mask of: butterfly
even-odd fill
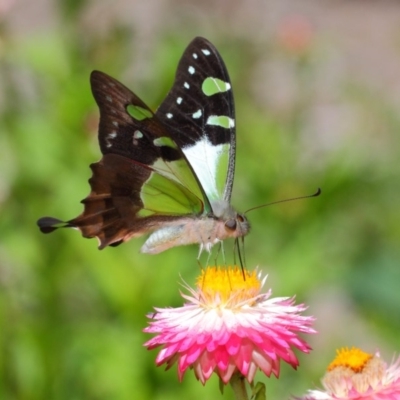
[[[91,164],[92,175],[89,181],[91,192],[82,202],[85,210],[78,217],[65,221],[50,217],[44,217],[38,220],[38,226],[43,233],[48,233],[62,227],[78,228],[85,238],[98,238],[100,250],[108,246],[116,246],[132,238],[151,233],[140,250],[145,253],[158,253],[176,246],[197,243],[201,246],[199,256],[203,250],[210,252],[213,245],[226,239],[243,237],[249,232],[250,226],[246,216],[235,211],[230,204],[234,177],[236,144],[234,102],[231,84],[225,64],[215,47],[206,39],[197,37],[188,45],[179,62],[173,86],[155,113],[138,97],[120,82],[102,72],[92,71],[90,79],[92,92],[100,110],[100,118],[98,136],[102,157],[99,162]]]

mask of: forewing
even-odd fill
[[[235,161],[235,116],[233,95],[229,76],[223,60],[214,46],[204,38],[197,37],[187,47],[179,63],[174,83],[166,98],[158,109],[156,115],[163,125],[167,127],[173,139],[183,151],[191,164],[209,200],[223,199],[229,202],[231,195],[234,175]]]

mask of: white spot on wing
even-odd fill
[[[106,147],[110,148],[111,146],[112,148],[112,144],[110,140],[114,139],[117,135],[116,131],[113,131],[107,135],[105,141],[106,139]]]
[[[173,116],[173,114],[172,113],[168,113],[166,114],[167,118],[171,119]]]
[[[112,103],[112,97],[108,95],[106,97],[107,101]]]
[[[195,53],[192,54],[192,55],[194,59],[197,59],[198,57],[199,56]]]
[[[182,102],[182,97],[178,97],[176,101],[178,103],[176,104],[181,104]]]
[[[195,72],[195,68],[193,66],[189,66],[188,71],[189,73],[193,75]]]
[[[138,139],[142,138],[143,137],[143,133],[141,131],[137,130],[135,130],[133,134],[133,139],[132,141],[133,145],[137,146],[139,143]]]
[[[196,119],[200,118],[202,116],[202,112],[200,108],[199,110],[192,114],[192,117]]]
[[[113,121],[112,124],[116,127],[118,127],[119,124],[117,123],[119,122]]]
[[[186,82],[185,81],[184,86],[187,90],[188,89],[190,88],[190,85]]]
[[[220,199],[222,194],[218,192],[217,183],[217,169],[221,167],[225,169],[225,166],[220,166],[219,164],[221,157],[229,151],[229,144],[212,145],[207,136],[204,136],[192,146],[183,147],[182,149],[210,200]]]
[[[208,56],[212,53],[207,49],[203,49],[201,50],[204,55]]]

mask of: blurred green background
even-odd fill
[[[100,159],[97,137],[98,111],[89,89],[89,73],[96,68],[122,81],[155,110],[172,83],[177,63],[186,45],[198,34],[215,43],[226,62],[235,92],[237,119],[237,165],[233,198],[235,208],[242,210],[271,201],[312,193],[319,185],[324,192],[319,198],[266,207],[249,214],[253,230],[246,240],[247,266],[263,268],[275,296],[293,296],[309,305],[308,314],[316,315],[319,334],[308,338],[314,349],[310,355],[301,355],[298,372],[283,364],[280,379],[256,376],[266,382],[268,399],[286,399],[292,394],[300,395],[318,382],[337,347],[357,345],[372,353],[379,348],[388,361],[399,350],[400,304],[400,134],[400,3],[393,1],[365,1],[342,2],[313,0],[227,1],[167,1],[0,0],[0,399],[198,399],[233,398],[229,386],[221,396],[215,376],[203,387],[190,371],[179,385],[175,367],[166,372],[154,364],[157,351],[147,351],[142,345],[150,337],[141,332],[153,307],[181,306],[178,283],[182,277],[192,285],[199,271],[196,246],[176,248],[156,256],[139,254],[142,238],[98,252],[96,240],[86,240],[70,229],[43,236],[36,227],[36,219],[47,214],[68,220],[83,211],[80,202],[89,192],[90,163]]]

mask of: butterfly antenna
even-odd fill
[[[246,214],[251,211],[264,207],[276,204],[288,202],[292,201],[305,199],[309,198],[318,197],[321,193],[322,192],[320,188],[318,188],[316,192],[310,195],[301,196],[287,199],[275,201],[270,203],[265,204],[253,207],[247,210],[244,214]]]

